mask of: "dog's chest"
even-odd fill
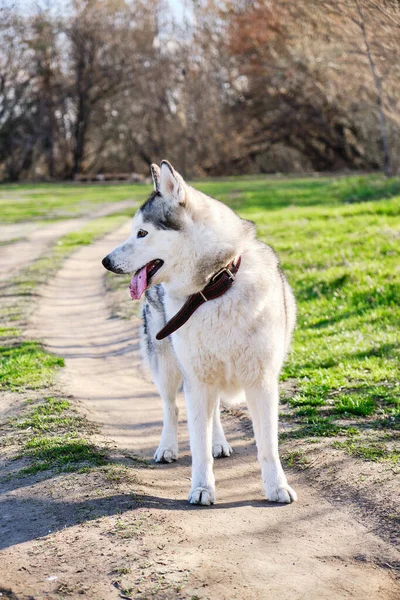
[[[245,384],[251,385],[259,379],[262,368],[262,350],[260,333],[257,329],[254,319],[246,306],[238,304],[233,298],[227,296],[201,306],[179,330],[172,334],[172,342],[178,358],[186,373],[191,373],[199,380],[209,384],[215,384],[221,387],[239,387]],[[167,308],[168,319],[175,314],[176,307],[171,303]]]

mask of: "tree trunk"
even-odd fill
[[[381,140],[383,156],[383,170],[386,177],[391,177],[391,163],[390,150],[387,135],[386,120],[384,112],[383,99],[383,91],[381,79],[377,72],[366,30],[364,12],[359,0],[354,0],[360,17],[360,25],[368,59],[373,78],[377,99],[377,104],[381,135]]]
[[[87,94],[85,88],[85,81],[84,77],[85,65],[84,59],[81,55],[77,65],[77,79],[76,83],[78,100],[77,117],[75,128],[75,144],[73,154],[72,177],[80,173],[84,156],[87,127],[87,122],[89,115]]]

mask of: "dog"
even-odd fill
[[[142,310],[141,347],[164,405],[164,420],[160,443],[155,455],[155,462],[170,462],[178,459],[178,410],[175,399],[182,384],[186,401],[192,460],[191,488],[188,499],[191,504],[210,505],[215,502],[215,481],[213,471],[213,458],[230,456],[233,451],[225,437],[220,418],[220,403],[245,395],[252,420],[266,497],[272,502],[289,503],[296,500],[296,493],[288,484],[278,453],[278,378],[289,347],[296,320],[296,304],[291,288],[280,267],[278,257],[271,247],[256,239],[255,224],[241,218],[226,205],[188,185],[168,161],[164,160],[160,166],[150,165],[155,190],[134,216],[131,236],[103,259],[103,266],[114,273],[133,273],[129,292],[133,299],[145,298]]]

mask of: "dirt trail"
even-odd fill
[[[92,211],[88,216],[72,218],[45,224],[23,224],[3,225],[0,229],[0,239],[5,245],[0,248],[0,282],[17,275],[20,270],[41,256],[54,241],[67,234],[82,227],[89,221],[96,218],[108,215],[133,205],[133,200],[126,200],[118,203],[105,205]]]
[[[178,463],[141,470],[140,474],[149,518],[163,516],[163,524],[157,533],[154,550],[158,558],[177,571],[191,570],[194,597],[216,600],[280,598],[290,600],[305,598],[334,600],[350,598],[363,600],[368,597],[385,600],[399,598],[399,589],[390,572],[376,565],[399,559],[399,555],[351,517],[345,508],[334,507],[305,483],[301,474],[289,473],[289,481],[298,492],[299,502],[291,505],[274,505],[263,500],[260,476],[253,443],[233,418],[224,420],[227,437],[236,452],[232,458],[215,461],[217,500],[212,508],[192,507],[185,502],[190,484],[190,457],[183,399],[180,397],[180,458]],[[91,418],[100,423],[105,434],[116,443],[120,450],[151,458],[158,443],[162,419],[162,405],[148,377],[140,367],[136,321],[129,322],[110,318],[105,296],[101,258],[128,233],[129,224],[124,228],[89,247],[85,247],[69,259],[45,289],[35,317],[35,335],[45,340],[49,350],[67,358],[60,380],[64,390],[78,398],[91,413]],[[117,597],[116,590],[111,585],[95,595],[96,600]],[[97,553],[98,578],[101,579],[101,556]],[[93,551],[101,542],[93,538]],[[177,594],[158,598],[179,598]],[[68,530],[57,535],[67,537]]]

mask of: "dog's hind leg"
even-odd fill
[[[286,477],[282,468],[278,452],[278,403],[279,399],[277,378],[265,379],[262,384],[246,389],[247,402],[252,419],[258,452],[258,459],[261,466],[263,483],[267,498],[273,502],[289,503],[297,499],[295,491],[288,485]]]
[[[212,439],[212,453],[214,458],[228,457],[234,452],[226,439],[221,422],[220,413],[220,400],[218,400],[215,405],[213,416]]]
[[[179,410],[176,402],[176,398],[178,391],[182,384],[182,376],[172,349],[169,345],[163,354],[162,359],[158,361],[158,368],[156,373],[153,373],[153,378],[160,395],[163,401],[163,427],[160,442],[154,456],[155,462],[164,462],[169,463],[178,459],[178,420]]]

